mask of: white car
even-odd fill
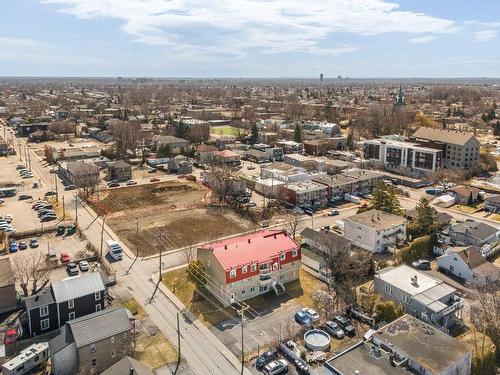
[[[278,359],[280,360],[275,360],[265,365],[263,369],[263,373],[267,375],[274,375],[281,374],[287,371],[288,369],[288,363],[287,361],[283,359]]]
[[[317,321],[320,317],[318,313],[313,309],[309,308],[305,307],[307,308],[303,308],[302,311],[310,317],[313,321]]]
[[[4,219],[5,221],[9,223],[13,221],[13,216],[10,214],[9,214],[5,216]]]
[[[1,199],[0,200],[0,206],[4,205],[5,203],[5,201]]]

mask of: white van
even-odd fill
[[[107,240],[107,244],[110,256],[115,260],[122,260],[123,255],[123,251],[121,247],[116,241],[112,240]]]

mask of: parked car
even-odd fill
[[[312,216],[314,213],[314,211],[310,208],[303,208],[303,210],[307,215]]]
[[[283,359],[278,359],[280,360],[275,360],[265,365],[263,369],[263,373],[267,375],[274,375],[281,374],[285,373],[288,369],[288,363],[287,361]]]
[[[245,206],[250,207],[256,207],[257,205],[257,203],[253,201],[251,201],[245,204],[247,205]]]
[[[111,182],[109,183],[108,184],[108,188],[111,188],[118,187],[121,185],[117,182]]]
[[[259,356],[256,361],[256,367],[258,370],[262,369],[265,365],[272,361],[277,359],[277,355],[276,351],[272,350],[268,350]]]
[[[256,167],[253,165],[248,165],[247,168],[249,170],[255,170]]]
[[[18,200],[25,200],[32,199],[32,196],[31,195],[23,194],[21,195],[19,195]]]
[[[25,169],[25,166],[23,164],[19,164],[16,166],[16,170],[20,170]]]
[[[316,321],[320,319],[320,317],[318,313],[313,309],[311,308],[306,308],[308,307],[302,309],[302,311],[306,314],[314,321]]]
[[[153,174],[151,173],[155,173],[158,171],[155,169],[150,169],[149,168],[148,173]]]
[[[307,314],[303,311],[302,310],[300,311],[296,312],[294,317],[296,322],[301,325],[310,325],[312,322],[312,318]]]
[[[339,211],[337,210],[333,210],[329,212],[328,215],[329,216],[335,216],[339,215]]]
[[[28,174],[23,174],[22,173],[21,178],[24,179],[32,178],[34,176],[30,173],[26,173]]]
[[[158,182],[161,180],[158,178],[152,178],[151,177],[150,182]]]
[[[412,261],[411,266],[414,268],[420,270],[430,270],[431,268],[431,264],[429,260],[421,259],[418,260],[413,262]]]
[[[38,248],[39,244],[38,240],[36,239],[31,239],[30,242],[30,248]]]
[[[57,217],[55,216],[45,216],[40,219],[40,222],[47,222],[52,221],[57,219]]]
[[[57,193],[53,191],[49,191],[45,193],[45,197],[53,196],[57,195]]]
[[[75,185],[68,185],[66,186],[65,186],[64,190],[66,191],[78,189],[77,188]]]
[[[79,274],[78,266],[75,263],[71,262],[67,264],[66,269],[67,272],[69,276],[75,276]]]
[[[136,181],[132,180],[128,180],[126,184],[126,185],[130,186],[132,185],[136,185],[137,183]]]
[[[69,254],[65,253],[66,252],[61,252],[60,255],[59,259],[61,263],[65,264],[70,262],[70,258]]]
[[[13,220],[13,216],[10,214],[6,214],[8,215],[5,215],[4,219],[7,223],[11,223]]]
[[[17,252],[18,250],[18,244],[14,241],[10,243],[9,248],[9,252],[12,253]]]
[[[352,325],[349,319],[344,315],[339,315],[334,318],[335,322],[338,323],[345,333],[346,335],[353,336],[356,334],[355,328]]]
[[[4,205],[5,203],[6,202],[2,199],[0,199],[0,206]]]
[[[82,272],[85,272],[89,270],[89,263],[86,261],[84,260],[79,262],[79,267]]]
[[[332,321],[327,321],[325,324],[325,329],[329,334],[338,339],[342,339],[345,335],[345,334],[341,327],[336,323]]]
[[[26,250],[28,247],[28,245],[26,241],[20,241],[18,245],[19,250]]]

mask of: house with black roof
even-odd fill
[[[69,321],[105,309],[104,299],[106,290],[100,273],[95,272],[84,276],[73,277],[52,283],[52,285],[43,289],[35,295],[30,296],[25,299],[25,303],[28,320],[28,331],[33,336],[42,334],[58,328],[62,326]]]

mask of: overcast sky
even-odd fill
[[[500,77],[500,0],[207,0],[0,0],[0,76],[147,76],[170,77],[317,77],[321,72],[327,77],[345,76],[355,77]]]

